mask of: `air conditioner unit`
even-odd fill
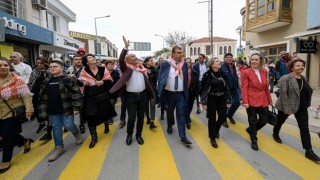
[[[47,0],[32,0],[32,4],[40,9],[46,9],[47,7]]]

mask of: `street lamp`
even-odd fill
[[[242,37],[241,39],[242,33],[242,26],[240,26],[235,30],[239,33],[240,37],[240,43],[239,48],[242,48],[242,43],[241,45]]]
[[[164,41],[165,37],[157,34],[155,34],[155,36],[162,37],[163,41],[163,51],[162,49],[164,55],[165,52],[164,51]]]
[[[198,4],[203,3],[208,3],[208,23],[209,27],[210,43],[210,48],[212,58],[213,56],[213,19],[212,21],[213,17],[213,0],[209,0],[211,1],[204,1],[198,2]]]
[[[96,19],[105,18],[110,17],[110,15],[106,15],[108,16],[103,16],[94,18],[95,24],[95,34],[96,38],[95,49],[95,54],[99,54],[100,54],[99,57],[100,55],[101,57],[101,52],[99,53],[98,50],[98,41],[97,30]],[[101,58],[100,59],[101,61]]]

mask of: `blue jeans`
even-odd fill
[[[167,106],[167,120],[168,126],[170,126],[174,125],[174,111],[176,108],[176,116],[178,127],[179,137],[182,138],[186,137],[185,129],[186,115],[187,100],[185,97],[183,92],[175,93],[176,92],[165,91],[166,100]]]
[[[78,133],[79,133],[79,131],[77,127],[74,123],[74,114],[67,116],[66,113],[61,113],[63,114],[59,114],[49,115],[49,119],[52,124],[53,129],[53,133],[55,146],[63,146],[63,141],[62,137],[63,137],[62,127],[63,127],[69,131],[74,135]]]
[[[233,117],[233,116],[239,107],[240,105],[240,94],[239,89],[236,89],[236,91],[235,89],[233,93],[232,91],[231,97],[232,95],[232,100],[231,105],[227,110],[227,117]]]

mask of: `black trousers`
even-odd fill
[[[19,123],[18,120],[17,120],[13,118],[10,118],[6,119],[0,119],[0,131],[2,136],[3,154],[2,162],[7,162],[11,161],[12,156],[14,147],[16,145],[19,147],[23,146],[24,144],[27,140],[20,134],[18,132],[17,124]]]
[[[133,133],[134,125],[137,118],[136,136],[141,136],[142,134],[144,119],[145,108],[147,103],[148,99],[146,91],[141,92],[140,94],[127,92],[126,95],[126,103],[128,114],[127,133],[128,135],[132,135]]]
[[[216,138],[218,133],[219,133],[221,126],[226,120],[226,111],[227,109],[225,96],[216,97],[211,95],[210,94],[208,98],[207,111],[207,116],[209,120],[208,123],[208,130],[209,138],[212,139]],[[218,114],[218,119],[216,118],[216,114]]]
[[[189,115],[192,111],[194,102],[196,98],[198,99],[198,98],[194,92],[190,91],[189,92],[188,106],[189,110],[188,108],[189,112]],[[197,108],[198,106],[198,100],[197,101]]]
[[[307,109],[299,109],[294,115],[297,121],[300,132],[300,135],[302,143],[303,148],[307,150],[310,149],[312,149],[311,141],[309,129],[308,118],[308,114]],[[276,125],[274,126],[273,131],[275,134],[279,134],[279,132],[284,122],[285,122],[289,115],[288,115],[281,111],[278,111],[278,121]]]
[[[268,107],[251,107],[250,105],[250,107],[246,109],[248,117],[249,127],[251,132],[250,137],[252,141],[256,141],[257,139],[257,131],[259,130],[267,124],[268,120]],[[259,120],[257,116],[257,115],[259,115]]]

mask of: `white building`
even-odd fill
[[[221,60],[223,60],[224,54],[227,53],[232,53],[236,58],[237,52],[237,41],[236,39],[232,39],[221,37],[213,37],[213,57],[217,57]],[[197,39],[195,40],[186,45],[186,57],[190,57],[193,61],[198,58],[199,54],[203,54],[207,56],[210,60],[212,57],[210,51],[210,38],[208,37],[203,37],[205,38]]]

